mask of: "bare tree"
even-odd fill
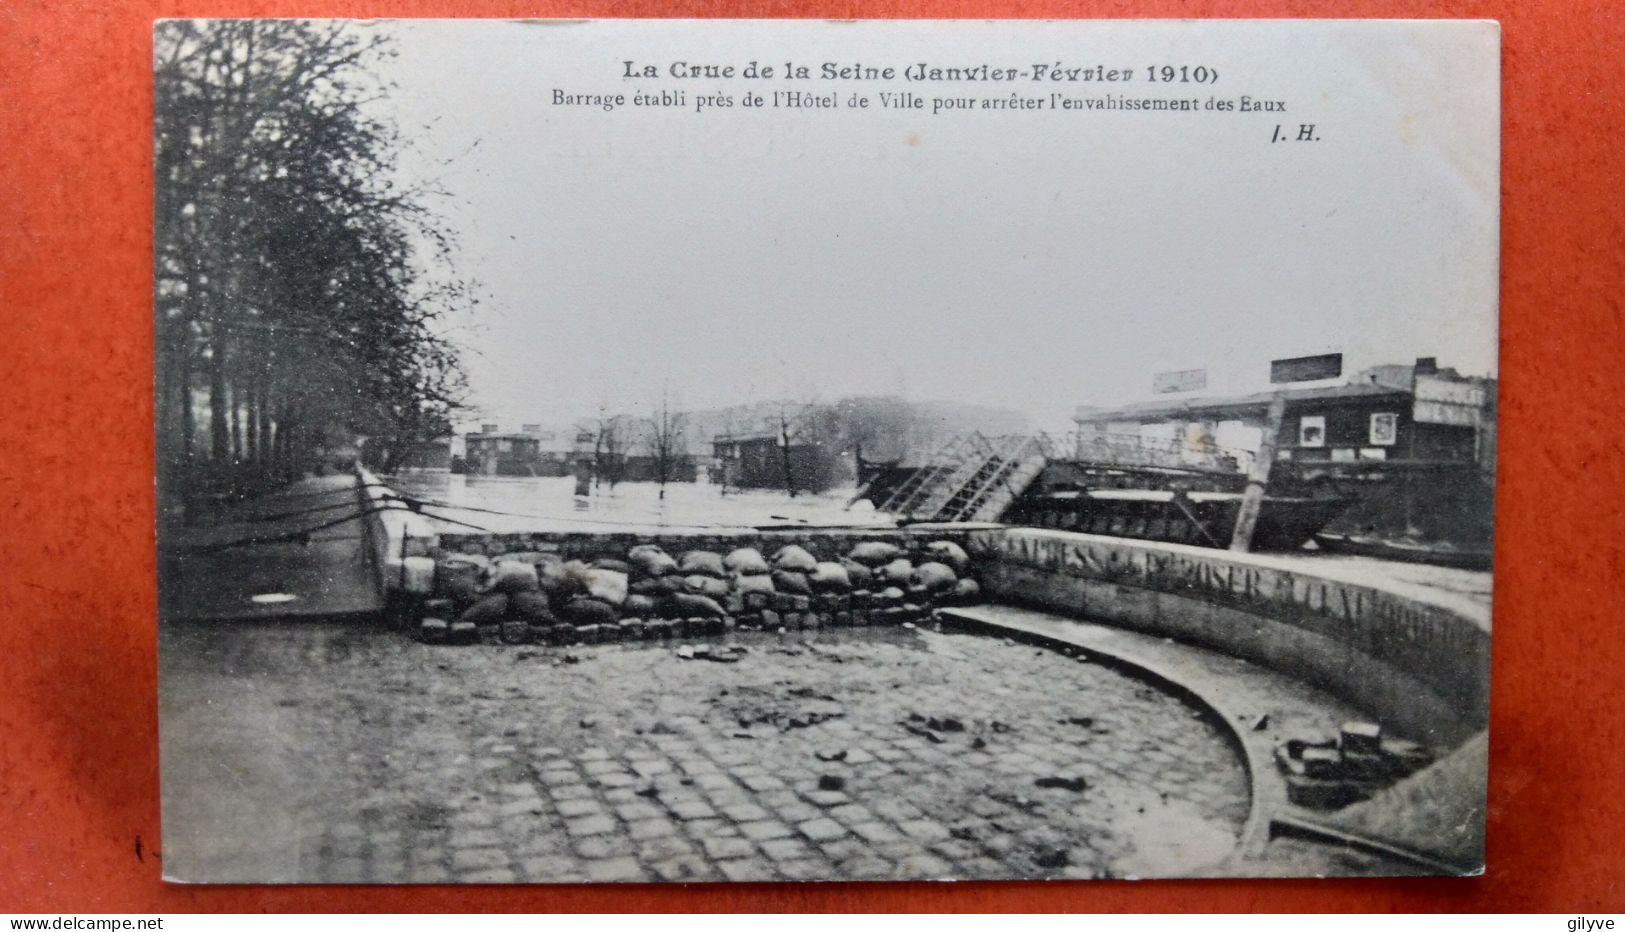
[[[596,427],[594,465],[595,481],[608,484],[611,491],[625,478],[627,449],[633,432],[631,419],[625,415],[606,415],[601,412]]]
[[[797,494],[796,472],[792,445],[799,433],[799,407],[787,401],[780,401],[778,408],[777,420],[779,437],[778,445],[781,457],[783,479],[785,488],[790,497],[794,498]]]
[[[162,488],[184,489],[220,476],[287,478],[308,467],[331,437],[369,436],[386,469],[418,442],[445,435],[462,404],[464,386],[456,348],[443,337],[446,316],[476,303],[475,287],[452,274],[454,235],[430,206],[440,193],[433,182],[399,185],[394,166],[409,142],[393,124],[375,116],[365,103],[388,90],[368,69],[391,54],[388,40],[346,27],[280,20],[168,21],[155,29],[157,379]],[[204,424],[193,413],[197,392],[208,398]]]
[[[647,420],[648,430],[645,437],[645,444],[653,462],[655,477],[660,487],[659,498],[664,499],[666,484],[674,479],[682,459],[688,455],[687,433],[687,414],[673,410],[669,392],[663,390],[660,398],[653,408],[653,413]]]

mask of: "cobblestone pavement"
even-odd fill
[[[1211,863],[1230,851],[1250,806],[1245,768],[1218,731],[1184,704],[1129,677],[1057,653],[979,636],[886,628],[736,637],[746,651],[736,663],[679,659],[672,644],[646,643],[571,648],[427,647],[380,629],[255,625],[170,627],[163,634],[165,862],[179,878],[345,882],[536,882],[1099,877],[1173,874]],[[264,826],[234,848],[207,819],[226,809],[235,825]],[[207,863],[186,845],[219,855]]]

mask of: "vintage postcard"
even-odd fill
[[[985,22],[164,20],[154,25],[156,198],[155,270],[164,872],[182,883],[529,883],[1472,875],[1483,869],[1496,420],[1500,33],[1496,23],[1380,21]]]

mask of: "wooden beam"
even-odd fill
[[[1229,549],[1234,552],[1249,552],[1276,455],[1279,434],[1284,417],[1286,399],[1284,392],[1277,392],[1271,401],[1266,415],[1262,438],[1252,468],[1237,516]]]

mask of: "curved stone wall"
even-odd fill
[[[1178,545],[1027,528],[1004,528],[970,532],[966,544],[989,597],[1113,624],[1218,650],[1285,672],[1340,697],[1395,728],[1438,745],[1455,746],[1487,724],[1490,644],[1488,613],[1461,602],[1337,579],[1295,560]]]

